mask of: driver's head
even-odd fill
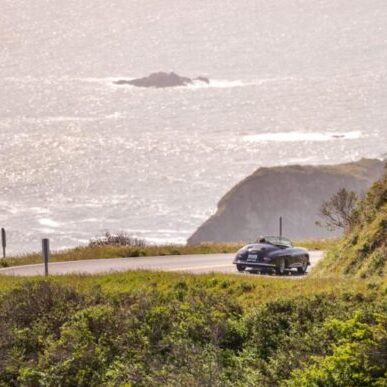
[[[265,237],[261,236],[258,236],[257,240],[259,244],[260,243],[265,243],[266,242]]]

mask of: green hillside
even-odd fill
[[[387,323],[386,284],[384,280],[324,279],[293,280],[213,274],[198,276],[180,273],[159,273],[142,271],[95,276],[52,276],[48,280],[0,277],[0,386],[212,386],[386,386],[386,352]]]
[[[319,264],[314,273],[315,276],[338,274],[348,275],[363,278],[377,276],[385,276],[387,271],[387,168],[384,176],[377,182],[373,185],[365,197],[360,203],[355,212],[355,220],[354,225],[346,234],[342,240],[330,251],[325,259]]]

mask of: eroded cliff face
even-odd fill
[[[202,225],[198,229],[188,240],[188,244],[196,244],[204,242],[231,242],[242,241],[247,242],[255,240],[258,235],[278,234],[278,219],[282,215],[284,223],[284,235],[294,239],[333,237],[335,234],[315,225],[318,215],[318,211],[323,201],[328,199],[342,187],[360,193],[367,191],[371,184],[383,175],[384,162],[377,160],[363,159],[357,162],[330,166],[291,166],[267,168],[260,168],[229,191],[219,202],[217,212]]]

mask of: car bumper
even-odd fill
[[[238,265],[242,265],[246,267],[259,268],[276,268],[276,265],[272,263],[260,262],[256,262],[238,261],[234,261],[233,264]]]

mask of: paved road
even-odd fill
[[[157,270],[171,272],[207,273],[211,272],[230,273],[237,273],[236,269],[232,262],[234,254],[212,254],[208,255],[195,255],[175,256],[153,257],[125,258],[103,259],[49,263],[49,273],[58,275],[79,273],[90,274],[96,274],[114,272],[119,272],[133,270]],[[0,269],[0,274],[5,275],[28,276],[43,275],[44,269],[42,264],[30,265],[6,268]],[[323,252],[319,251],[310,251],[311,265],[309,271],[323,256]],[[301,278],[297,275],[288,278]]]

